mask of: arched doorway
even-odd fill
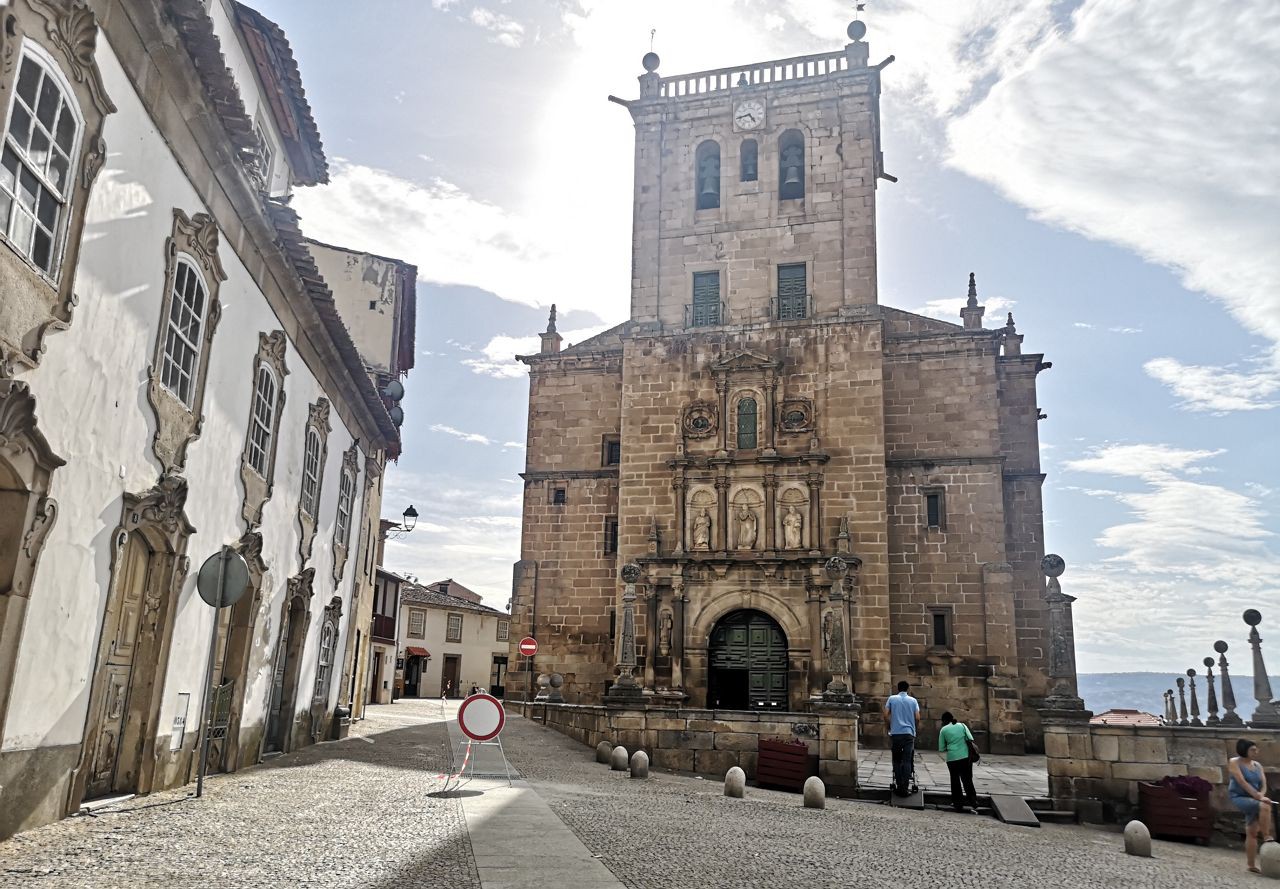
[[[752,610],[738,610],[730,613],[718,621],[711,632],[708,654],[709,660],[708,706],[723,709],[737,709],[786,708],[788,703],[788,672],[787,640],[779,625],[763,612]]]
[[[264,736],[264,753],[286,752],[292,748],[292,737],[298,709],[298,686],[302,655],[311,617],[310,606],[313,590],[314,568],[308,568],[288,581],[288,593],[273,668],[272,688],[266,732]]]

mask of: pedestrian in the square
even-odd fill
[[[893,763],[894,785],[893,789],[896,796],[910,796],[912,776],[914,771],[914,749],[919,720],[920,708],[918,701],[909,694],[909,683],[901,680],[897,686],[897,693],[887,699],[883,714],[889,729]]]
[[[967,811],[977,815],[975,786],[973,780],[973,765],[980,759],[971,732],[965,723],[959,722],[949,710],[941,715],[942,727],[939,732],[939,751],[944,754],[950,775],[952,806],[957,813]]]
[[[1271,840],[1271,808],[1274,802],[1268,797],[1266,777],[1262,764],[1257,761],[1258,746],[1248,739],[1239,739],[1236,744],[1237,756],[1230,759],[1228,765],[1228,798],[1245,816],[1246,851],[1247,867],[1250,872],[1260,873],[1256,860],[1259,845]]]

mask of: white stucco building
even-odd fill
[[[224,771],[341,731],[336,709],[357,689],[372,592],[383,465],[400,450],[394,398],[384,387],[412,367],[413,267],[358,252],[308,246],[284,197],[293,189],[327,181],[326,157],[287,40],[276,25],[234,0],[14,0],[0,4],[0,93],[4,136],[0,180],[0,837],[75,812],[85,799],[171,787],[192,779],[205,689],[212,687],[226,735],[214,745],[210,766]],[[250,566],[250,588],[238,605],[222,611],[212,678],[206,663],[216,617],[194,590],[199,565],[225,545],[239,550]],[[328,283],[326,270],[350,266],[361,274]]]
[[[510,615],[481,604],[479,596],[451,579],[423,586],[407,582],[401,582],[397,634],[401,668],[397,670],[397,688],[403,697],[439,697],[447,693],[449,697],[464,697],[475,687],[499,696],[504,695],[509,657]]]

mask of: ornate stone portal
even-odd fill
[[[80,762],[72,777],[68,811],[75,811],[83,799],[115,792],[150,792],[159,760],[156,745],[161,728],[157,725],[178,597],[188,572],[187,542],[195,531],[186,518],[187,481],[178,475],[165,475],[151,490],[139,495],[125,494],[122,519],[113,536],[110,582],[96,661]],[[182,755],[188,756],[196,740],[194,731],[183,742]]]
[[[0,739],[4,738],[4,728],[15,663],[29,596],[44,543],[57,518],[58,502],[49,495],[53,473],[65,463],[52,450],[38,427],[35,400],[24,383],[0,379],[0,702]]]

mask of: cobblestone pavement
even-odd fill
[[[480,887],[459,800],[427,797],[443,783],[434,779],[447,763],[445,725],[437,701],[431,707],[390,705],[370,708],[371,717],[355,725],[352,738],[309,747],[248,770],[206,779],[204,798],[193,799],[194,785],[137,798],[89,817],[76,817],[23,833],[0,844],[0,887],[286,887],[440,887],[446,889]]]
[[[979,794],[1005,793],[1026,797],[1044,797],[1048,793],[1045,757],[1036,755],[1016,756],[991,754],[983,754],[981,760],[974,769],[975,788]],[[884,749],[859,748],[859,782],[863,788],[888,788],[892,780],[892,752]],[[921,788],[928,791],[950,792],[950,778],[946,763],[936,751],[917,748],[916,755],[917,780]]]
[[[1081,827],[1010,828],[988,818],[939,812],[911,812],[863,802],[831,800],[824,811],[803,810],[798,795],[748,788],[746,800],[725,799],[719,782],[657,772],[643,782],[594,763],[594,751],[527,720],[512,717],[502,738],[512,763],[557,816],[624,885],[640,889],[802,886],[876,889],[976,885],[989,889],[1066,885],[1079,889],[1110,887],[1260,887],[1259,878],[1245,872],[1242,852],[1157,841],[1155,859],[1127,858],[1118,835]],[[403,701],[375,709],[346,741],[318,745],[246,771],[208,781],[205,800],[190,799],[186,789],[136,799],[92,818],[78,817],[25,833],[0,844],[0,886],[42,887],[274,887],[279,886],[480,887],[474,856],[493,855],[468,835],[462,809],[498,782],[473,781],[451,798],[430,797],[446,759],[446,733],[439,701]],[[540,832],[512,822],[534,844]],[[559,889],[554,878],[536,885]]]

